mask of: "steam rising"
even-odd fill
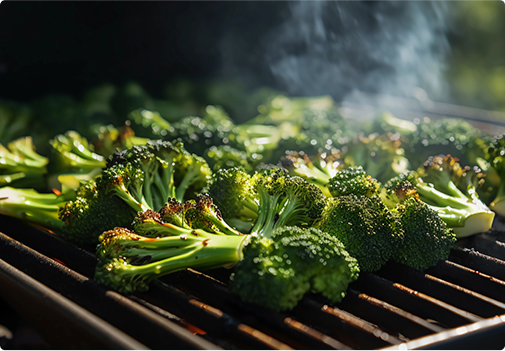
[[[284,20],[264,35],[261,42],[262,60],[260,64],[268,67],[274,80],[274,85],[292,95],[311,95],[330,94],[338,99],[343,99],[355,90],[393,95],[410,95],[415,88],[420,87],[427,91],[431,98],[439,99],[446,95],[446,86],[443,79],[444,58],[449,49],[449,44],[445,36],[447,4],[443,2],[401,1],[358,2],[352,1],[296,1],[287,3],[287,12]]]

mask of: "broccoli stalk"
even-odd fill
[[[201,230],[186,229],[172,225],[167,227],[162,223],[158,223],[159,230],[169,231],[171,235],[158,238],[150,238],[139,235],[121,227],[104,233],[100,237],[101,244],[97,247],[97,256],[100,260],[95,273],[95,281],[123,293],[131,293],[148,290],[151,281],[161,276],[187,268],[207,270],[215,268],[236,266],[232,287],[244,300],[277,310],[291,310],[308,291],[319,292],[334,302],[339,302],[345,294],[348,284],[357,278],[358,270],[356,262],[345,250],[344,246],[336,239],[314,228],[304,229],[293,227],[284,227],[273,233],[272,238],[265,238],[253,236],[237,236],[217,235]]]
[[[59,210],[66,202],[75,197],[75,192],[69,192],[65,194],[59,195],[48,193],[40,193],[33,189],[20,189],[9,187],[0,188],[0,212],[1,214],[29,221],[43,226],[54,231],[58,231],[62,229],[65,224],[58,217]]]
[[[39,155],[36,151],[31,137],[22,137],[11,142],[5,147],[0,144],[0,186],[7,186],[38,188],[42,189],[46,187],[45,180],[45,175],[47,172],[47,165],[49,161],[46,157]]]

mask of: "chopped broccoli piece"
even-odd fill
[[[378,194],[380,187],[380,183],[370,175],[360,166],[356,167],[349,167],[341,170],[335,174],[335,176],[330,179],[328,184],[328,188],[332,196],[336,197],[353,194],[355,195],[372,196]]]
[[[505,144],[505,135],[500,135],[494,139],[486,154],[486,160],[489,162],[490,170],[494,171],[496,178],[494,186],[496,188],[492,194],[491,201],[489,206],[491,210],[502,216],[505,216]],[[490,177],[488,172],[488,176],[486,179]]]

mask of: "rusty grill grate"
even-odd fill
[[[504,224],[498,220],[494,230],[460,241],[447,260],[423,272],[395,263],[389,263],[378,272],[363,274],[350,287],[342,303],[332,305],[321,296],[309,295],[290,313],[277,313],[244,303],[227,289],[229,270],[220,269],[204,273],[191,270],[183,271],[159,279],[147,293],[127,297],[105,289],[92,280],[96,260],[90,247],[86,250],[60,240],[57,236],[23,224],[16,219],[1,217],[2,231],[0,235],[0,295],[33,322],[52,346],[68,348],[110,348],[195,349],[199,348],[254,349],[378,349],[382,348],[483,349],[502,349],[505,345],[505,239]]]

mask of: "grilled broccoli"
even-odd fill
[[[458,238],[460,238],[487,231],[491,228],[494,217],[494,213],[480,200],[476,192],[475,182],[479,180],[479,172],[468,167],[461,167],[456,158],[447,155],[431,157],[426,161],[423,168],[419,169],[420,173],[412,171],[394,178],[386,183],[382,195],[384,203],[391,206],[400,201],[402,197],[417,197],[425,203],[438,214],[448,227],[453,229]]]
[[[368,197],[364,195],[348,194],[337,197],[328,198],[320,219],[313,226],[336,237],[343,243],[350,255],[356,258],[362,271],[376,271],[392,257],[401,242],[401,235],[400,226],[396,218],[382,202],[377,195]]]
[[[200,191],[211,171],[202,159],[191,155],[184,150],[182,142],[173,144],[167,141],[151,141],[146,145],[137,145],[127,150],[115,153],[109,158],[107,166],[96,180],[96,184],[86,183],[78,192],[77,199],[68,203],[60,212],[60,218],[66,223],[65,230],[67,237],[79,242],[94,243],[102,232],[118,226],[128,227],[138,211],[143,211],[149,209],[160,210],[170,198],[175,198],[182,202],[186,196],[190,197],[189,191]],[[179,182],[176,181],[175,172],[179,172]]]
[[[466,157],[469,151],[472,153],[478,150],[479,138],[483,136],[483,132],[466,121],[462,119],[450,118],[444,118],[435,120],[425,117],[422,121],[417,121],[417,130],[408,136],[408,142],[404,144],[405,154],[412,165],[418,165],[423,163],[429,156],[441,154],[450,154],[460,159],[464,165],[474,163],[474,156]]]
[[[344,164],[348,167],[357,167],[361,166],[368,174],[382,182],[408,170],[410,166],[410,161],[405,155],[405,151],[399,138],[398,135],[387,134],[381,135],[374,133],[366,136],[361,135],[351,141],[345,146],[347,150],[343,156]]]
[[[331,195],[327,186],[331,178],[335,176],[344,166],[341,154],[338,149],[332,149],[331,152],[319,154],[310,158],[305,152],[287,151],[285,156],[281,158],[280,165],[288,171],[292,175],[300,176],[309,182],[318,185],[326,197]]]
[[[87,181],[95,178],[106,165],[106,160],[103,156],[92,151],[92,147],[85,138],[75,131],[67,131],[66,133],[55,136],[50,142],[52,147],[49,168],[50,175],[49,182],[50,187],[60,189],[64,191],[68,189],[76,190],[81,181]]]
[[[255,222],[250,234],[269,237],[274,229],[284,226],[306,226],[311,225],[313,221],[319,217],[324,206],[324,195],[318,187],[297,176],[290,176],[285,170],[275,167],[258,171],[252,176],[238,169],[222,170],[214,176],[209,187],[210,196],[215,199],[217,206],[222,208],[226,218],[231,217],[246,222]],[[255,214],[249,214],[251,210]]]
[[[494,139],[486,154],[486,159],[489,163],[492,170],[496,176],[495,187],[496,188],[492,195],[492,200],[489,205],[490,209],[502,216],[505,216],[505,145],[505,138],[503,134],[494,138]]]
[[[45,175],[47,174],[47,166],[49,159],[37,153],[31,137],[23,137],[10,142],[6,147],[0,144],[0,186],[7,186],[35,188],[42,189],[46,187]]]
[[[310,291],[319,292],[334,302],[340,301],[345,293],[348,284],[357,278],[358,270],[356,262],[345,250],[342,244],[336,239],[313,228],[303,229],[292,227],[281,228],[275,231],[270,239],[252,236],[218,235],[201,230],[186,229],[171,225],[158,224],[171,234],[157,239],[147,238],[123,228],[116,228],[101,234],[97,254],[100,261],[96,269],[95,281],[123,293],[129,293],[148,290],[150,281],[167,274],[188,268],[207,270],[220,267],[230,267],[237,264],[233,280],[233,290],[245,300],[277,310],[288,310],[293,308],[306,292]]]
[[[228,145],[221,145],[219,146],[212,146],[205,151],[203,156],[206,160],[213,171],[215,172],[221,169],[240,168],[247,173],[253,172],[254,167],[261,159],[260,155],[249,156],[247,152],[236,149]]]
[[[21,189],[9,187],[2,187],[0,190],[0,214],[17,218],[38,224],[48,229],[55,231],[59,231],[63,228],[64,224],[58,217],[59,209],[68,201],[75,198],[75,192],[68,192],[64,194],[57,195],[53,193],[40,193],[33,189]]]
[[[221,169],[217,171],[212,175],[206,190],[210,195],[219,209],[220,209],[224,219],[240,231],[248,233],[251,229],[258,216],[259,206],[259,199],[254,187],[254,181],[249,174],[241,169],[235,168],[229,169]]]
[[[393,254],[392,258],[398,262],[414,268],[422,270],[435,265],[440,260],[447,259],[451,249],[454,245],[456,241],[456,236],[452,228],[448,228],[446,224],[437,213],[430,206],[414,197],[408,197],[392,210],[401,225],[402,242]]]
[[[350,167],[343,169],[338,172],[329,180],[328,185],[329,191],[333,197],[337,197],[341,196],[354,194],[355,195],[361,195],[369,197],[379,194],[380,184],[377,180],[370,175],[360,166],[356,167]]]

